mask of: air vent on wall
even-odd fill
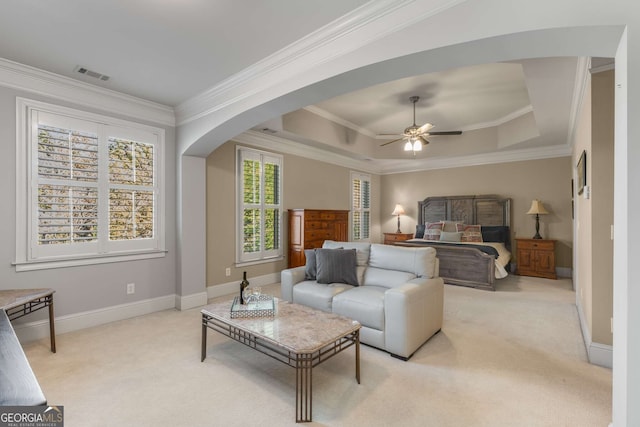
[[[76,72],[95,78],[103,81],[107,81],[111,78],[109,76],[90,70],[84,67],[78,66],[75,69]]]

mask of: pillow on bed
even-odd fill
[[[443,222],[437,222],[431,223],[427,222],[425,225],[425,229],[423,239],[426,240],[440,240],[440,236],[443,228]]]
[[[481,230],[481,225],[475,225],[457,224],[457,231],[463,233],[461,239],[462,242],[483,242]]]
[[[481,231],[483,242],[500,242],[506,244],[510,239],[510,231],[508,226],[483,226]]]
[[[440,237],[440,241],[456,242],[460,242],[463,234],[462,232],[450,232],[442,231]]]
[[[422,239],[424,235],[425,227],[425,225],[423,224],[420,224],[416,225],[416,230],[414,238],[418,239]]]
[[[458,224],[463,225],[464,223],[460,221],[454,221],[442,220],[443,226],[443,231],[452,232],[458,232],[457,228]]]

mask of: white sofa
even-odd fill
[[[392,356],[406,360],[423,344],[442,328],[444,284],[443,279],[438,276],[438,262],[435,249],[429,247],[413,248],[378,244],[324,241],[323,249],[355,249],[357,261],[357,286],[341,283],[318,283],[318,280],[305,279],[305,266],[284,270],[281,275],[282,296],[285,300],[309,306],[323,311],[336,313],[359,321],[362,326],[360,333],[360,342],[388,351]],[[306,256],[313,256],[314,252],[308,252]]]

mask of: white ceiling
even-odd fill
[[[0,17],[0,57],[23,64],[173,107],[179,106],[287,47],[340,18],[368,2],[364,0],[282,0],[275,1],[201,0],[119,0],[89,3],[85,0],[4,0]],[[567,144],[577,68],[577,58],[544,58],[507,63],[478,65],[397,80],[329,99],[310,107],[311,111],[372,137],[379,133],[399,133],[414,121],[409,96],[420,95],[416,115],[416,124],[433,123],[435,131],[462,130],[466,133],[479,129],[495,127],[532,112],[538,135],[534,138],[518,140],[516,145],[502,143],[485,150],[498,150],[535,144],[542,145]],[[75,72],[78,65],[111,77],[106,83]],[[404,155],[394,148],[370,157],[399,157]],[[458,137],[432,137],[434,141]],[[461,149],[451,151],[460,156]]]

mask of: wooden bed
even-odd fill
[[[427,222],[450,221],[462,222],[466,224],[479,224],[488,229],[502,230],[500,241],[511,252],[510,223],[511,199],[501,197],[494,195],[472,196],[429,197],[418,203],[418,224],[423,224]],[[479,249],[462,245],[453,245],[445,247],[435,246],[440,263],[440,276],[444,279],[445,283],[491,290],[495,290],[495,256],[485,253]],[[426,241],[414,243],[408,242],[396,243],[403,246],[424,246],[430,244]]]

